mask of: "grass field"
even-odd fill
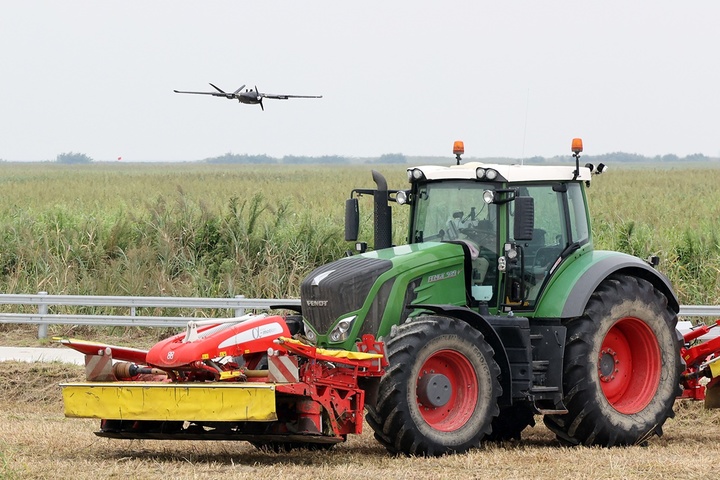
[[[341,257],[350,246],[343,240],[344,202],[353,188],[374,186],[370,172],[374,167],[387,177],[390,188],[404,188],[407,184],[404,165],[290,166],[211,165],[198,163],[65,165],[0,163],[0,291],[7,293],[35,293],[42,290],[52,294],[229,297],[237,295],[266,298],[298,297],[300,281],[315,267]],[[661,257],[660,270],[669,276],[682,305],[720,304],[720,189],[720,167],[636,166],[631,168],[611,166],[608,172],[594,179],[588,193],[596,248],[618,250],[646,258],[652,254]],[[405,207],[394,205],[394,242],[405,243],[407,223]],[[372,243],[371,200],[361,201],[361,237]],[[0,325],[0,339],[32,338],[13,326]],[[98,308],[56,307],[54,313],[114,313]],[[106,334],[129,338],[130,345],[139,340],[131,329],[113,329]],[[80,328],[69,332],[66,327],[52,327],[50,335],[85,334]],[[18,306],[0,306],[15,312]]]
[[[677,416],[665,423],[665,436],[651,439],[647,446],[616,448],[561,447],[537,416],[537,425],[525,432],[523,441],[503,444],[488,444],[464,454],[435,458],[392,457],[373,439],[371,429],[366,425],[362,436],[356,436],[326,452],[310,452],[302,450],[279,454],[260,452],[245,442],[124,441],[98,438],[91,433],[98,429],[98,421],[63,418],[58,382],[83,379],[83,367],[55,364],[37,365],[3,361],[0,365],[0,479],[37,479],[64,478],[80,480],[141,478],[147,480],[177,478],[221,478],[344,479],[354,478],[421,479],[625,479],[670,478],[699,479],[712,478],[720,451],[720,410],[703,410],[700,402],[676,402]]]
[[[369,166],[260,166],[189,164],[99,164],[78,166],[0,163],[0,291],[13,293],[140,295],[280,297],[297,296],[301,279],[314,267],[340,257],[349,246],[343,240],[344,202],[353,187],[373,187]],[[720,304],[720,191],[716,187],[720,178],[720,168],[618,168],[611,165],[610,171],[594,180],[589,196],[596,246],[646,257],[653,254],[661,257],[660,269],[669,276],[683,304]],[[404,166],[372,166],[387,176],[390,188],[404,188],[407,184]],[[405,207],[395,206],[395,242],[404,243],[407,223]],[[371,201],[362,202],[362,236],[371,241]]]
[[[281,297],[296,294],[300,279],[315,265],[336,258],[343,253],[341,226],[337,220],[341,215],[342,195],[336,193],[340,184],[349,193],[353,169],[333,174],[329,169],[295,168],[288,170],[183,164],[159,165],[97,165],[78,167],[36,165],[0,165],[0,184],[5,194],[0,202],[0,288],[6,292],[32,292],[43,290],[52,293],[197,296],[230,296],[241,293],[248,296]]]
[[[658,255],[661,259],[660,270],[670,277],[682,304],[720,304],[720,191],[713,186],[720,178],[720,170],[715,168],[697,169],[676,169],[618,170],[597,178],[589,192],[591,212],[596,245],[600,248],[623,251],[644,258],[650,255]]]

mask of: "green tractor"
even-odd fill
[[[662,434],[663,423],[673,415],[673,401],[681,393],[680,376],[685,367],[679,353],[683,339],[676,331],[679,303],[667,278],[655,270],[657,259],[642,260],[624,253],[594,250],[586,194],[592,175],[603,172],[605,166],[579,165],[582,141],[573,140],[574,166],[461,164],[462,144],[456,141],[457,165],[408,168],[409,189],[389,190],[383,176],[373,171],[376,189],[354,189],[346,205],[346,241],[358,241],[359,196],[371,194],[374,200],[374,250],[367,251],[366,243],[356,243],[358,253],[317,268],[301,284],[301,298],[305,337],[320,348],[352,350],[363,334],[372,334],[384,340],[389,364],[382,377],[364,380],[367,420],[377,438],[390,452],[414,455],[437,455],[465,451],[485,441],[516,439],[542,413],[545,423],[563,444],[612,446],[644,443],[650,436]],[[390,201],[409,208],[408,244],[392,245]]]

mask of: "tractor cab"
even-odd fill
[[[596,169],[590,164],[580,167],[579,158],[583,142],[574,138],[572,148],[576,163],[564,166],[486,164],[478,162],[462,164],[463,142],[455,142],[453,149],[458,164],[450,166],[420,166],[407,169],[410,188],[406,190],[388,190],[385,180],[377,171],[372,173],[378,189],[354,189],[346,205],[346,240],[356,240],[358,232],[358,205],[356,196],[370,194],[374,196],[375,212],[375,251],[391,247],[391,214],[388,202],[410,206],[408,244],[451,243],[460,245],[465,253],[466,304],[492,313],[516,311],[534,311],[554,274],[570,255],[592,251],[592,240],[585,191],[593,173],[601,173],[607,168],[602,164]],[[367,244],[360,243],[357,250],[364,252]]]
[[[473,162],[461,165],[458,157],[458,165],[448,167],[426,166],[407,169],[411,188],[401,196],[412,207],[409,237],[410,243],[435,242],[452,242],[462,244],[470,261],[469,289],[471,299],[479,303],[486,303],[491,310],[532,310],[552,275],[567,257],[592,242],[584,186],[589,184],[593,166],[537,166],[488,164]]]

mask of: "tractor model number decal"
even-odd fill
[[[460,272],[458,269],[438,274],[430,275],[428,278],[428,283],[436,282],[439,281],[452,278],[457,276]]]

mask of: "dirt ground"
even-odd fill
[[[64,418],[59,383],[84,380],[83,367],[57,363],[32,364],[17,362],[0,362],[0,479],[44,478],[71,478],[76,479],[121,478],[163,479],[174,478],[259,478],[308,479],[389,478],[410,479],[423,478],[446,479],[491,478],[583,478],[707,478],[713,475],[720,452],[720,410],[705,410],[701,402],[677,401],[675,409],[678,415],[666,423],[664,437],[653,437],[645,447],[610,448],[561,447],[537,416],[537,426],[526,431],[521,442],[485,445],[466,454],[432,458],[396,457],[388,454],[374,439],[370,428],[366,426],[362,435],[350,437],[347,442],[325,452],[294,451],[287,453],[262,453],[245,442],[143,441],[112,440],[96,437],[97,420]]]

